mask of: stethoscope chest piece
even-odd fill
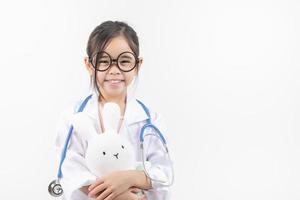
[[[60,185],[59,180],[55,179],[57,180],[54,180],[49,184],[48,189],[49,194],[55,197],[58,197],[62,195],[63,194],[63,190],[61,184]]]

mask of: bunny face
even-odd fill
[[[105,133],[99,135],[92,140],[89,141],[88,146],[86,153],[86,163],[91,172],[97,176],[100,176],[114,171],[123,170],[134,169],[134,160],[133,149],[130,143],[124,138],[120,135]]]
[[[105,132],[101,134],[98,134],[90,118],[84,113],[76,113],[73,118],[72,123],[74,128],[81,136],[86,138],[88,145],[85,154],[86,165],[94,175],[98,176],[98,177],[114,171],[121,170],[135,169],[134,155],[134,151],[132,146],[123,136],[118,134],[117,130],[120,118],[120,111],[118,105],[113,103],[105,103],[103,110],[103,119],[105,130]]]

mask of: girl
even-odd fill
[[[101,109],[106,102],[114,102],[118,104],[121,110],[122,117],[120,122],[119,133],[127,137],[134,147],[135,151],[135,157],[137,162],[142,161],[141,153],[139,145],[139,134],[141,127],[145,124],[148,117],[144,110],[129,92],[130,85],[135,85],[139,71],[143,61],[139,56],[139,41],[136,33],[130,26],[123,22],[114,21],[106,21],[95,28],[90,35],[87,46],[87,57],[84,58],[85,66],[89,73],[93,87],[93,94],[83,111],[94,120],[94,124],[99,134],[104,133],[101,116]],[[136,170],[117,171],[102,177],[95,177],[87,168],[84,161],[85,153],[87,146],[87,141],[74,130],[68,149],[66,157],[62,166],[63,175],[61,182],[64,192],[64,199],[71,200],[84,200],[90,198],[100,200],[136,200],[140,199],[157,200],[165,200],[169,199],[169,188],[159,183],[148,178],[144,171]],[[164,157],[161,152],[160,141],[152,141],[146,151],[146,160],[151,163],[151,167],[148,171],[149,174],[157,179],[161,177],[168,177],[170,173],[170,163],[165,162]],[[75,113],[82,101],[63,112],[59,125],[56,146],[60,154],[66,138],[72,116]],[[153,123],[165,134],[165,132],[162,128],[161,118],[157,113],[150,111],[150,115]],[[142,189],[144,192],[144,196],[139,195]]]

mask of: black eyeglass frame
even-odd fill
[[[140,61],[137,56],[133,53],[129,51],[122,52],[121,54],[120,53],[116,59],[112,59],[112,57],[107,52],[103,51],[98,51],[100,52],[96,52],[93,56],[89,57],[89,61],[92,65],[95,70],[102,72],[106,71],[114,64],[112,63],[116,63],[116,65],[120,71],[125,72],[129,72],[136,68]],[[135,60],[135,64],[131,69],[127,70],[123,70],[119,65],[118,61],[121,55],[125,54],[125,53],[129,53],[133,56]],[[97,56],[101,54],[103,53],[107,55],[108,55],[110,62],[109,66],[105,69],[101,70],[96,67],[93,62],[93,59],[96,55],[96,59],[97,61]],[[96,64],[97,66],[97,63]]]

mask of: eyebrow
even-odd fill
[[[109,56],[107,55],[100,55],[99,58],[109,58]]]
[[[122,58],[134,58],[131,56],[124,55],[122,56],[120,57]]]

